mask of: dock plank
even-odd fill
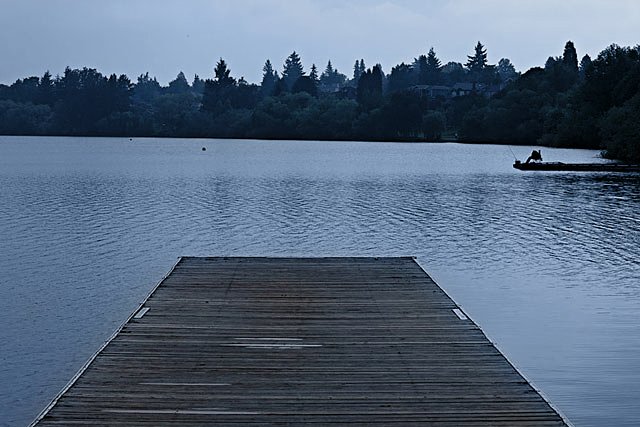
[[[113,426],[280,425],[365,425],[564,426],[566,422],[515,369],[471,320],[462,318],[453,311],[459,308],[412,258],[206,258],[186,257],[181,260],[108,344],[32,424],[39,426],[76,425]]]

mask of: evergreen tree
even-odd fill
[[[488,62],[487,59],[487,51],[484,47],[480,41],[479,40],[474,50],[475,50],[474,55],[468,56],[468,60],[465,66],[471,71],[479,71],[486,67]]]
[[[52,77],[51,73],[47,70],[43,76],[40,80],[38,86],[38,93],[36,99],[36,103],[41,104],[45,104],[53,106],[55,99],[55,87],[54,82],[51,77]]]
[[[150,104],[154,99],[161,95],[162,89],[156,78],[151,79],[147,71],[145,74],[141,74],[137,79],[137,83],[134,85],[132,99],[134,103]]]
[[[175,94],[185,93],[189,91],[190,87],[188,82],[183,72],[181,70],[173,81],[169,82],[168,88],[168,92]]]
[[[275,72],[269,59],[267,59],[263,68],[263,75],[261,85],[261,92],[263,96],[271,96],[274,92],[275,86],[278,79],[277,72]]]
[[[230,74],[230,70],[224,60],[221,57],[214,70],[214,80],[208,79],[205,82],[202,101],[202,110],[208,111],[216,115],[222,114],[230,108],[237,88],[236,80]]]
[[[11,98],[16,101],[21,102],[33,102],[37,97],[39,91],[40,79],[37,77],[34,76],[22,79],[19,79],[10,87],[12,95]]]
[[[131,81],[127,76],[123,74],[118,77],[116,74],[112,74],[106,82],[106,86],[103,98],[103,101],[109,113],[114,112],[119,112],[128,111],[130,104],[130,91],[132,87]],[[106,112],[105,116],[109,114]]]
[[[296,80],[301,77],[305,74],[301,60],[299,55],[294,51],[287,58],[285,61],[282,76],[288,90],[291,90]]]
[[[274,69],[273,68],[271,63],[269,59],[267,59],[263,67],[263,82],[265,78],[270,79],[274,77],[275,77]]]
[[[346,76],[334,68],[330,60],[329,60],[327,65],[324,71],[321,75],[319,80],[322,90],[330,92],[335,92],[346,80]]]
[[[326,76],[330,76],[334,74],[335,73],[334,69],[330,60],[329,60],[325,69],[322,75]]]
[[[417,84],[424,85],[428,84],[427,55],[421,55],[416,59],[414,61],[414,70],[417,70],[418,75]]]
[[[204,81],[197,75],[199,74],[195,74],[194,77],[192,84],[192,88],[194,92],[200,94],[203,92],[204,88]]]
[[[214,74],[215,76],[214,80],[222,86],[232,86],[236,84],[236,82],[234,78],[230,76],[230,70],[225,62],[221,57],[214,70]]]
[[[379,64],[370,69],[365,71],[360,77],[357,88],[357,99],[358,103],[363,109],[368,110],[379,106],[382,101],[383,81],[383,75],[381,66]]]
[[[313,80],[316,85],[318,84],[319,80],[319,78],[317,68],[315,64],[312,64],[312,65],[309,77]]]
[[[467,72],[464,67],[461,63],[451,61],[441,67],[441,76],[443,81],[447,84],[452,85],[465,81]]]
[[[310,76],[301,76],[294,84],[292,88],[292,93],[296,93],[305,92],[313,96],[317,96],[318,90],[316,83]]]
[[[502,81],[508,81],[506,80],[517,78],[518,74],[510,60],[506,58],[503,58],[499,60],[497,67],[497,70],[496,70]]]
[[[420,84],[426,84],[433,85],[441,83],[441,72],[442,66],[441,62],[437,57],[434,49],[432,46],[427,55],[421,55],[418,60],[418,80]]]
[[[544,66],[545,70],[549,70],[555,68],[558,63],[562,63],[562,58],[559,58],[550,56],[546,61]]]
[[[586,53],[582,59],[581,59],[579,67],[579,72],[580,78],[584,79],[584,78],[591,68],[592,66],[592,61],[591,57],[587,54]]]
[[[389,86],[388,88],[389,92],[394,92],[403,90],[408,88],[416,84],[416,79],[414,78],[413,67],[404,63],[402,63],[392,68],[391,73],[389,76]]]
[[[360,69],[360,64],[359,60],[356,60],[354,65],[353,74],[353,79],[356,83],[362,74],[361,67]]]
[[[127,111],[129,107],[129,93],[131,86],[129,79],[124,75],[118,77],[113,73],[109,78],[105,77],[95,69],[85,68],[81,69],[72,69],[67,67],[63,76],[58,81],[56,85],[59,95],[55,110],[55,119],[60,129],[71,134],[85,134],[93,131],[97,122],[113,113]]]
[[[357,86],[359,78],[363,75],[366,70],[363,58],[359,60],[356,60],[354,67],[352,85]]]
[[[278,96],[286,94],[288,91],[285,81],[283,77],[278,77],[275,83],[274,88],[273,94],[274,96]]]
[[[427,66],[429,70],[433,72],[437,72],[440,71],[441,66],[441,62],[437,57],[433,47],[431,47],[428,53],[427,58]]]
[[[572,41],[568,41],[565,45],[564,51],[562,59],[563,64],[567,67],[572,71],[578,72],[578,58],[576,50],[574,45]]]

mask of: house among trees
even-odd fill
[[[464,82],[462,83],[457,83],[453,85],[452,90],[452,97],[457,97],[470,95],[470,94],[474,93],[475,90],[474,83]]]
[[[411,86],[408,90],[418,94],[422,97],[432,99],[448,99],[475,94],[482,95],[487,98],[491,98],[507,86],[507,82],[498,84],[489,84],[466,82],[459,82],[450,86],[446,85],[417,85]]]
[[[447,99],[452,97],[452,88],[448,86],[438,85],[416,85],[409,88],[410,91],[419,94],[421,97],[426,98],[434,99],[439,98],[443,98]]]

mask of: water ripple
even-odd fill
[[[179,255],[339,256],[366,255],[414,255],[514,360],[577,425],[598,425],[590,396],[600,396],[600,410],[621,426],[640,416],[635,404],[640,395],[640,388],[628,378],[628,372],[640,372],[640,362],[628,355],[640,349],[640,215],[640,180],[638,176],[583,174],[530,174],[512,170],[502,147],[441,144],[388,144],[209,141],[207,153],[200,151],[201,141],[145,140],[132,144],[115,139],[96,140],[58,139],[54,151],[45,139],[0,139],[0,258],[1,382],[0,411],[10,425],[27,423],[128,314]],[[563,161],[592,161],[593,152],[548,149]],[[621,409],[613,415],[605,406],[618,401]],[[620,348],[611,354],[612,341]]]

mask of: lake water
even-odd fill
[[[476,322],[518,368],[575,426],[637,426],[640,420],[640,175],[520,172],[512,168],[513,157],[506,146],[475,145],[221,140],[58,138],[0,137],[0,426],[26,426],[125,319],[181,255],[304,256],[413,256]],[[542,149],[545,160],[594,162],[595,151]],[[533,147],[513,147],[518,157],[525,158]]]

